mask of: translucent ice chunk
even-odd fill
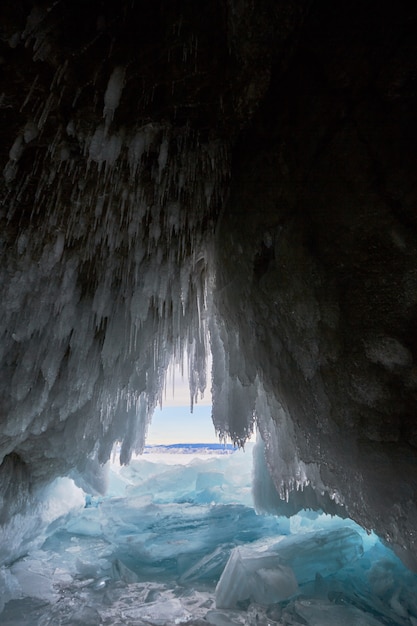
[[[227,610],[228,611],[216,610],[215,609],[207,612],[205,619],[207,622],[213,626],[235,626],[241,623],[242,616],[238,613],[233,611]]]
[[[290,597],[298,591],[298,586],[294,573],[290,567],[280,564],[276,554],[257,551],[243,546],[238,546],[233,550],[229,560],[216,588],[216,607],[221,608],[238,608],[249,602],[257,602],[263,604],[272,604]]]
[[[359,533],[350,528],[340,528],[330,531],[321,531],[285,537],[274,543],[269,542],[247,547],[238,547],[234,549],[216,588],[216,605],[220,608],[236,608],[244,601],[258,602],[262,604],[271,604],[295,594],[299,585],[315,579],[316,575],[327,576],[354,561],[363,554],[363,543]]]
[[[370,612],[364,612],[358,608],[351,606],[343,606],[325,602],[312,600],[300,600],[295,603],[296,610],[296,614],[302,618],[308,626],[343,626],[382,626],[382,624],[386,624],[385,620],[381,621],[368,613]],[[294,624],[299,623],[294,620]]]
[[[188,582],[198,580],[215,580],[219,578],[230,556],[231,551],[235,544],[222,544],[209,554],[205,556],[183,573],[180,580],[183,582]]]
[[[138,582],[138,578],[136,574],[122,563],[121,559],[117,559],[113,562],[112,569],[112,577],[116,580],[121,580],[127,583],[133,583]]]
[[[14,598],[18,598],[21,594],[21,589],[19,584],[15,576],[11,573],[9,569],[2,567],[0,570],[0,613],[3,611],[5,604]]]
[[[164,601],[151,602],[124,612],[125,617],[129,620],[144,620],[147,624],[151,624],[155,626],[164,626],[169,623],[176,624],[189,621],[191,614],[184,608],[179,599],[174,598],[172,599],[164,599]]]
[[[37,559],[25,558],[12,566],[11,571],[19,583],[22,596],[27,596],[52,601],[56,599],[57,595],[52,586],[53,578],[51,567]]]
[[[94,537],[99,537],[102,533],[102,520],[99,509],[92,508],[85,511],[82,516],[75,517],[68,522],[67,529],[70,532],[78,535],[82,535]]]
[[[277,543],[270,548],[270,552],[276,552],[283,563],[291,566],[295,573],[299,584],[315,579],[317,573],[324,577],[335,572],[363,555],[363,541],[358,532],[351,528],[343,527],[329,531],[322,531],[284,537]]]

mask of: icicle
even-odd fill
[[[113,120],[115,112],[119,104],[125,80],[125,68],[121,66],[117,66],[113,71],[110,77],[104,97],[104,103],[103,116],[105,119],[106,130]]]
[[[104,100],[104,121],[86,130],[75,118],[57,131],[42,160],[38,154],[34,160],[32,177],[19,178],[18,159],[28,143],[35,140],[56,101],[52,98],[37,104],[38,112],[29,121],[10,152],[11,189],[10,216],[20,192],[23,196],[28,181],[39,180],[34,192],[32,216],[38,216],[36,238],[30,222],[23,224],[15,240],[15,265],[0,269],[5,315],[1,322],[0,360],[6,374],[0,381],[2,393],[11,407],[8,436],[0,449],[2,455],[18,436],[23,447],[30,433],[43,437],[54,467],[81,466],[88,455],[99,455],[102,463],[109,457],[114,440],[125,441],[122,458],[126,462],[133,450],[140,450],[155,406],[162,401],[166,370],[172,357],[184,367],[184,357],[188,362],[191,402],[197,401],[205,389],[210,307],[210,288],[206,283],[212,279],[207,253],[211,233],[206,230],[207,206],[224,193],[223,153],[219,145],[210,148],[216,162],[215,177],[209,169],[207,151],[188,128],[176,129],[152,123],[130,132],[109,126],[122,97],[125,68],[116,68],[110,76]],[[229,429],[240,442],[247,435],[253,415],[244,404],[253,402],[252,389],[246,397],[243,383],[236,381],[231,404],[227,399],[229,382],[222,335],[211,339],[225,366],[216,372],[217,429],[226,435]],[[235,425],[229,411],[244,408]],[[19,363],[13,378],[8,363]],[[62,68],[56,74],[55,85],[63,78]],[[76,157],[72,156],[72,143],[79,144]],[[4,245],[6,232],[0,232],[0,243]],[[214,329],[220,335],[224,329]]]
[[[29,143],[35,139],[38,136],[39,132],[38,126],[33,122],[30,121],[26,123],[23,133],[23,135],[25,143]]]
[[[22,154],[23,154],[24,148],[23,136],[22,135],[18,135],[18,136],[14,142],[9,152],[9,156],[10,160],[15,162],[19,160]]]
[[[159,181],[161,181],[162,172],[163,172],[166,166],[168,157],[168,150],[169,142],[167,138],[164,138],[161,144],[158,158],[159,174]]]

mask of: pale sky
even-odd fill
[[[163,399],[163,407],[182,406],[190,406],[190,396],[188,380],[188,369],[185,362],[184,367],[184,373],[182,374],[179,365],[175,366],[170,366],[167,373],[166,390]],[[212,402],[211,393],[211,358],[209,358],[207,369],[207,387],[202,398],[198,397],[198,406],[211,406]]]
[[[176,443],[208,443],[219,442],[215,432],[211,417],[211,405],[199,405],[194,406],[193,414],[190,413],[189,403],[187,406],[168,406],[161,409],[157,408],[154,413],[148,432],[146,443],[150,445],[162,444],[164,445]]]
[[[147,433],[146,443],[150,445],[181,443],[219,443],[211,418],[212,400],[210,389],[211,385],[211,359],[207,369],[208,388],[204,394],[204,398],[200,399],[194,406],[193,413],[190,412],[190,397],[187,372],[182,376],[179,366],[169,369],[167,379],[166,392],[163,397],[162,410],[157,406]],[[254,436],[248,441],[256,441]]]
[[[187,368],[184,368],[184,375],[182,375],[179,366],[169,368],[167,378],[166,390],[163,397],[162,410],[157,406],[147,433],[146,443],[150,445],[180,443],[210,443],[219,441],[214,429],[211,417],[212,400],[210,391],[211,383],[211,362],[208,363],[207,373],[208,385],[203,398],[198,398],[198,403],[194,405],[193,413],[190,412],[190,397]]]

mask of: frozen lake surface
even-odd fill
[[[41,542],[30,544],[25,555],[0,569],[0,622],[2,626],[119,625],[211,624],[215,626],[242,624],[333,626],[417,625],[417,579],[377,538],[350,521],[306,511],[290,518],[256,515],[251,496],[252,445],[244,451],[217,450],[205,447],[183,450],[176,448],[152,448],[125,467],[109,465],[107,496],[87,496],[68,479],[60,479],[44,507],[51,519],[44,529]],[[69,510],[62,513],[57,503],[59,499],[67,500]]]

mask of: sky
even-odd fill
[[[196,405],[193,410],[193,414],[190,413],[189,403],[187,406],[163,406],[162,410],[157,408],[154,413],[151,424],[148,429],[148,435],[145,443],[150,445],[180,443],[206,443],[219,442],[215,432],[211,417],[211,405]]]
[[[198,398],[198,402],[194,406],[192,415],[190,409],[190,396],[187,370],[182,375],[179,366],[168,368],[166,391],[163,397],[162,408],[156,407],[151,423],[148,428],[148,433],[146,439],[146,445],[165,445],[177,443],[219,443],[219,439],[215,432],[211,417],[212,399],[209,382],[203,398]],[[207,367],[207,380],[211,381],[211,357]],[[255,434],[247,441],[256,441]]]
[[[190,409],[190,396],[187,371],[182,375],[179,367],[173,368],[171,367],[168,372],[166,390],[163,399],[162,409],[156,407],[148,432],[146,443],[150,445],[180,443],[209,443],[218,441],[211,418],[212,401],[210,389],[206,390],[203,398],[199,398],[194,406],[192,415]],[[211,364],[208,366],[208,381],[211,377]]]

